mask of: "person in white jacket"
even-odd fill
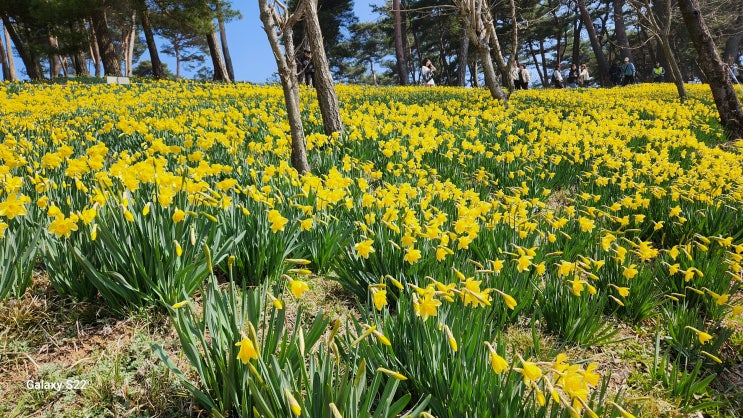
[[[552,74],[551,83],[555,88],[564,88],[563,78],[561,72],[561,68],[560,64],[557,64]]]
[[[579,85],[582,87],[587,87],[590,83],[590,75],[586,64],[581,64],[580,71],[578,79]]]
[[[522,64],[521,63],[519,72],[520,86],[521,89],[528,89],[529,84],[530,82],[530,74],[528,70],[526,68],[524,64]]]
[[[520,88],[520,76],[519,78],[520,69],[517,61],[513,61],[509,72],[510,77],[514,85],[515,90]]]
[[[433,79],[433,76],[436,69],[431,62],[430,59],[426,59],[424,66],[421,69],[421,75],[424,86],[431,87],[436,85]]]

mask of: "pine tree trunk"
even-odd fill
[[[48,33],[47,38],[48,43],[50,50],[48,56],[49,66],[49,70],[50,78],[53,79],[59,77],[62,72],[61,60],[58,54],[53,51],[59,50],[59,45],[57,39],[50,33]]]
[[[340,115],[339,104],[333,82],[332,76],[324,49],[323,39],[317,12],[317,0],[305,0],[305,25],[312,54],[312,58],[315,70],[314,78],[314,83],[316,90],[323,121],[324,131],[326,135],[330,135],[336,132],[342,132],[343,128]]]
[[[655,32],[668,69],[672,80],[676,86],[680,101],[683,103],[687,96],[684,83],[684,79],[678,64],[677,58],[670,41],[670,37],[673,21],[671,17],[671,0],[656,0],[653,4],[653,12],[648,14],[646,18],[649,21],[651,30]],[[646,7],[650,7],[649,2]]]
[[[86,64],[86,59],[82,52],[72,55],[72,63],[75,74],[75,76],[89,76],[90,74]]]
[[[478,50],[481,62],[482,62],[486,85],[492,96],[495,99],[503,101],[507,108],[507,99],[504,93],[500,88],[495,70],[490,53],[490,47],[484,42],[480,42],[478,45]]]
[[[98,42],[96,32],[91,20],[89,27],[90,33],[90,41],[89,45],[90,51],[90,56],[92,57],[94,65],[94,76],[98,78],[101,74],[101,57],[100,52],[98,46]]]
[[[583,22],[579,14],[574,23],[573,21],[573,47],[571,56],[572,58],[572,63],[576,63],[580,62],[581,33],[582,32]]]
[[[127,47],[125,64],[126,66],[126,72],[125,76],[130,77],[132,76],[133,69],[134,47],[136,35],[136,10],[132,10],[131,21],[131,25],[128,29],[127,38]]]
[[[8,61],[8,57],[4,45],[4,37],[0,37],[0,65],[2,69],[3,79],[5,81],[12,81],[10,69]],[[8,49],[12,48],[8,44]],[[3,32],[5,30],[3,25]]]
[[[393,17],[394,39],[396,62],[396,68],[400,84],[405,85],[409,85],[407,61],[403,39],[406,35],[403,31],[401,4],[401,0],[393,0]]]
[[[459,54],[458,59],[458,65],[457,84],[462,87],[466,86],[466,80],[469,46],[469,38],[466,30],[464,30],[460,42]]]
[[[686,27],[697,54],[700,63],[710,86],[722,125],[731,139],[743,138],[743,110],[733,87],[729,73],[724,66],[718,53],[717,48],[701,13],[698,0],[679,0],[678,4]]]
[[[291,163],[300,175],[310,171],[310,167],[307,160],[304,134],[300,111],[299,90],[297,76],[296,59],[294,51],[292,25],[285,25],[282,34],[284,50],[277,34],[276,28],[278,24],[274,18],[274,10],[267,4],[267,0],[258,0],[260,11],[260,18],[276,61],[284,95],[291,136]]]
[[[14,25],[12,25],[8,17],[3,15],[2,19],[5,27],[12,41],[15,48],[22,60],[26,69],[27,74],[31,80],[42,80],[44,77],[39,60],[31,48],[23,42]]]
[[[220,39],[223,56],[227,73],[231,81],[235,81],[234,69],[231,57],[228,46],[228,42],[226,32],[226,27],[223,14],[222,13],[222,6],[221,1],[217,1],[216,4],[217,10],[218,26],[220,34]]]
[[[494,54],[502,72],[507,68],[501,52],[498,38],[495,30],[487,1],[481,0],[457,0],[455,3],[459,9],[465,29],[470,37],[470,41],[476,45],[481,62],[482,62],[486,85],[494,99],[500,100],[504,103],[504,107],[508,109],[508,98],[500,87],[491,56],[491,42],[495,50]]]
[[[600,41],[589,12],[587,8],[585,0],[576,0],[580,11],[581,17],[589,35],[589,40],[597,62],[599,72],[598,77],[601,85],[605,86],[609,85],[610,73],[610,69],[602,48]]]
[[[218,81],[230,82],[231,81],[225,64],[221,49],[217,40],[216,32],[213,31],[206,36],[214,71],[213,80]]]
[[[9,78],[6,79],[9,81],[14,81],[18,80],[17,73],[16,75],[14,56],[13,58],[12,49],[11,38],[6,26],[3,23],[3,35],[5,42],[6,48],[5,52],[9,71],[7,73]]]
[[[157,48],[149,18],[149,12],[145,0],[138,0],[138,5],[140,12],[140,19],[152,65],[153,77],[156,79],[161,79],[165,77],[162,65]]]
[[[622,56],[629,57],[632,61],[632,55],[627,34],[623,11],[625,3],[625,0],[613,0],[613,11],[615,27],[615,35],[622,52]]]
[[[95,35],[97,40],[97,44],[104,70],[104,75],[113,76],[121,76],[121,69],[118,57],[107,22],[106,11],[102,4],[92,9],[91,22],[95,30]]]

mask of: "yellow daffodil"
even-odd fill
[[[255,348],[254,344],[249,338],[244,338],[235,344],[235,346],[240,347],[237,357],[243,364],[247,364],[253,359],[258,359],[259,355]]]

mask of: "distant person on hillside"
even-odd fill
[[[578,78],[578,82],[581,87],[587,87],[590,83],[590,75],[586,64],[581,64],[580,70]]]
[[[659,83],[664,82],[665,70],[661,65],[659,62],[656,62],[654,67],[652,70],[653,76],[653,80],[655,83]]]
[[[629,57],[625,57],[624,62],[621,67],[621,72],[623,77],[622,80],[622,86],[625,86],[629,84],[633,84],[635,82],[636,70],[634,64],[631,62]]]
[[[433,77],[436,70],[431,61],[427,59],[421,69],[421,75],[423,84],[428,87],[432,87],[436,85],[435,84]]]
[[[561,68],[560,64],[557,64],[552,74],[551,83],[553,87],[558,88],[564,88],[563,78],[561,72]]]
[[[579,72],[577,65],[573,63],[568,73],[567,80],[566,78],[567,86],[573,88],[577,87]]]
[[[515,89],[519,89],[521,86],[520,77],[519,79],[520,70],[518,62],[514,60],[512,63],[510,70],[510,77],[512,81],[515,88]]]
[[[522,64],[521,63],[519,72],[520,88],[523,89],[527,90],[530,82],[530,74],[528,70],[526,68],[524,64]]]
[[[305,84],[312,86],[313,84],[314,69],[314,65],[312,59],[311,52],[309,49],[305,48],[299,62],[300,66],[300,80],[304,79]]]

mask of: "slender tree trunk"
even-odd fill
[[[463,88],[466,84],[466,79],[468,58],[469,46],[469,38],[466,30],[464,30],[460,42],[459,54],[458,59],[458,65],[457,84]]]
[[[398,75],[399,81],[401,85],[409,85],[407,62],[403,38],[407,35],[402,31],[403,25],[402,21],[401,0],[393,0],[393,17],[394,41],[396,60],[396,68]]]
[[[131,17],[131,27],[128,28],[127,39],[128,40],[126,56],[126,76],[131,78],[133,70],[134,46],[136,38],[136,9],[133,9]]]
[[[501,53],[499,41],[495,32],[492,16],[490,15],[489,6],[486,0],[457,0],[455,3],[459,9],[465,27],[469,35],[471,41],[476,45],[483,68],[485,78],[485,82],[493,98],[500,100],[504,103],[504,107],[508,108],[508,98],[501,89],[497,79],[491,55],[491,43],[496,50],[495,55],[496,59],[501,66],[501,72],[507,77],[505,61]]]
[[[221,1],[217,1],[216,6],[218,25],[220,35],[220,39],[223,56],[227,73],[231,81],[235,81],[234,70],[230,52],[229,52],[225,21],[222,11],[222,5]]]
[[[623,10],[625,4],[625,0],[612,0],[615,28],[615,35],[622,52],[622,56],[629,57],[632,61],[632,52],[629,44]]]
[[[310,168],[306,154],[305,140],[300,110],[299,91],[297,76],[296,59],[294,51],[292,26],[291,22],[277,22],[275,16],[277,11],[267,4],[267,0],[258,0],[260,11],[260,17],[276,61],[284,95],[291,135],[291,164],[301,174],[309,172]],[[280,23],[282,28],[283,50],[276,30]],[[292,20],[289,16],[284,20]]]
[[[317,0],[305,0],[304,5],[305,26],[307,33],[312,53],[312,58],[315,70],[314,79],[314,83],[316,90],[323,121],[324,131],[327,136],[337,132],[342,132],[343,128],[340,115],[339,103],[334,86],[332,76],[325,53],[322,34],[317,12]]]
[[[7,16],[3,16],[2,19],[5,27],[9,34],[15,48],[22,60],[26,69],[27,74],[31,80],[42,80],[44,77],[38,57],[34,54],[33,50],[26,45],[21,38],[15,27]]]
[[[5,49],[4,44],[4,37],[0,37],[0,65],[2,69],[3,79],[5,81],[12,81],[10,69],[8,61],[8,56]],[[12,48],[8,44],[8,49]],[[3,24],[3,33],[5,29]]]
[[[572,60],[571,62],[577,64],[580,60],[581,34],[583,26],[583,22],[578,13],[574,22],[573,23],[573,37]]]
[[[155,40],[154,35],[149,18],[149,12],[145,0],[138,0],[137,6],[138,6],[140,13],[140,19],[152,65],[153,77],[156,79],[163,79],[165,76]]]
[[[478,77],[479,73],[477,60],[474,56],[470,61],[469,69],[470,75],[470,85],[475,88],[479,87],[479,81]]]
[[[533,43],[534,41],[530,40],[527,44],[529,49],[529,54],[530,54],[532,58],[540,80],[540,84],[544,86],[546,77],[544,76],[543,75],[542,68],[541,70],[540,65],[537,54],[534,48]]]
[[[101,67],[102,61],[98,44],[97,35],[92,20],[89,25],[90,31],[90,56],[92,57],[94,64],[94,73],[95,77],[99,77],[101,74]]]
[[[370,72],[372,77],[373,85],[376,86],[378,85],[376,73],[374,65],[374,61],[371,57],[369,60]]]
[[[214,70],[213,80],[218,81],[231,82],[228,72],[227,71],[221,49],[217,40],[217,36],[215,31],[213,31],[206,35],[207,41]]]
[[[49,68],[50,78],[53,79],[59,77],[62,72],[62,65],[60,57],[56,52],[60,48],[57,39],[49,32],[47,38],[50,49],[50,53],[48,54]]]
[[[726,71],[700,9],[698,0],[678,0],[679,7],[685,24],[710,87],[720,118],[723,127],[731,139],[743,138],[743,111],[731,81],[729,71]]]
[[[173,48],[174,54],[176,61],[176,78],[179,79],[181,78],[181,63],[182,61],[180,48],[176,45],[174,43]]]
[[[5,51],[6,55],[6,59],[8,66],[8,79],[6,80],[13,81],[18,80],[17,74],[16,74],[14,57],[12,53],[12,45],[10,35],[6,26],[3,23],[3,32],[2,36],[4,37],[6,47]]]
[[[598,75],[601,85],[609,85],[610,74],[610,69],[602,48],[600,41],[589,12],[586,5],[586,0],[576,0],[581,14],[581,17],[589,35],[589,39],[598,65],[599,74]]]
[[[518,62],[519,58],[519,53],[518,49],[519,45],[518,36],[518,26],[515,2],[514,0],[509,0],[509,4],[510,16],[512,25],[511,42],[511,58],[508,63],[509,69],[509,76],[507,77],[509,89],[512,93],[516,88],[514,81],[510,76],[510,67],[513,62]]]
[[[103,65],[104,71],[104,75],[117,76],[121,76],[121,69],[118,56],[115,49],[112,36],[107,23],[106,10],[103,4],[99,4],[98,7],[92,8],[91,23],[94,28],[98,47]]]
[[[90,74],[87,65],[85,56],[81,52],[76,54],[72,55],[72,63],[75,74],[75,76],[89,76]]]

